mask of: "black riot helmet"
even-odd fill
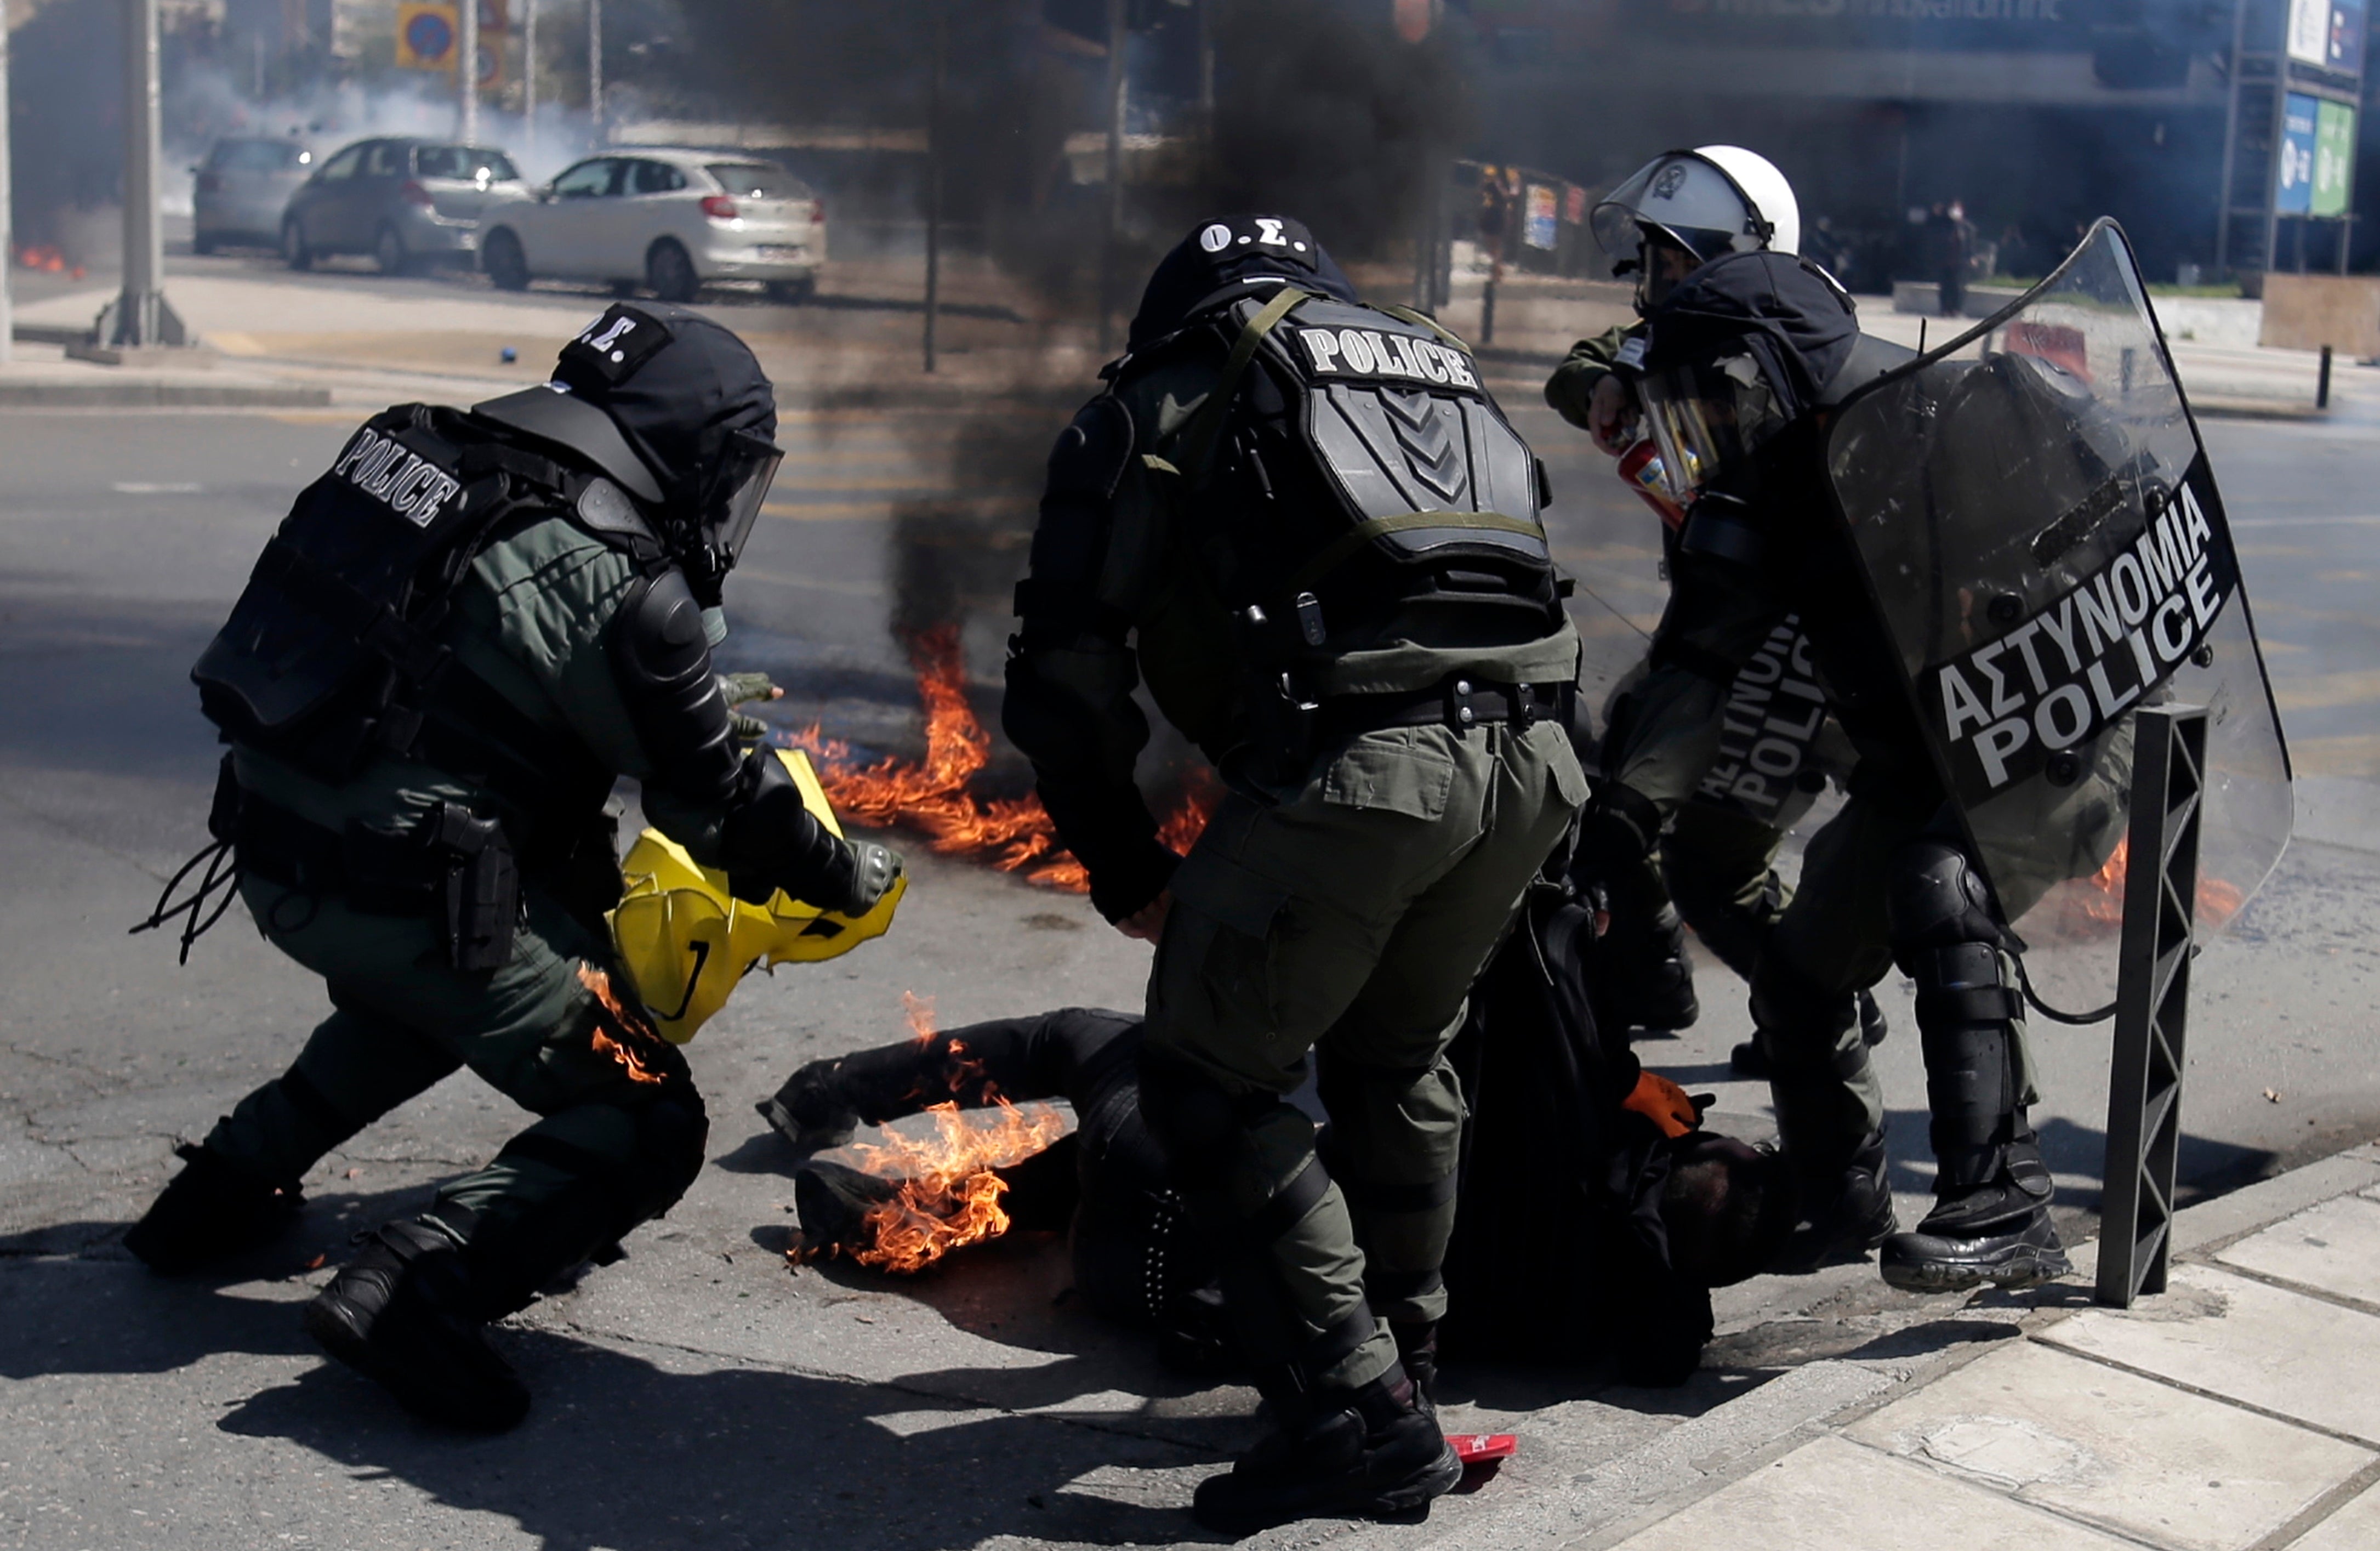
[[[1233,214],[1203,220],[1162,259],[1152,274],[1128,334],[1128,349],[1139,350],[1217,305],[1284,280],[1349,303],[1357,299],[1354,287],[1304,224],[1291,217],[1264,214]]]
[[[748,348],[733,331],[688,309],[663,303],[615,303],[562,350],[551,383],[475,407],[476,412],[577,454],[638,499],[703,605],[715,607],[723,579],[738,559],[783,454],[775,443],[776,413],[772,386]]]

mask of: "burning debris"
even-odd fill
[[[659,1084],[666,1080],[643,1055],[639,1047],[657,1046],[662,1043],[640,1009],[619,997],[613,990],[608,973],[582,961],[577,970],[579,982],[595,996],[599,1005],[598,1023],[591,1032],[592,1047],[600,1055],[611,1057],[635,1083]]]
[[[1011,1185],[1000,1173],[1046,1151],[1066,1130],[1063,1116],[1048,1104],[1019,1106],[991,1091],[992,1109],[962,1112],[955,1099],[929,1106],[935,1135],[920,1140],[888,1131],[885,1144],[853,1143],[856,1166],[813,1160],[797,1175],[796,1200],[803,1232],[787,1257],[796,1266],[840,1254],[868,1267],[897,1275],[917,1275],[952,1251],[1001,1237],[1013,1220],[1002,1203]],[[934,1036],[931,1000],[904,993],[904,1007],[911,1027],[921,1041]],[[964,1044],[949,1047],[958,1065],[953,1089],[980,1065],[965,1060]]]
[[[1004,871],[1021,872],[1034,884],[1077,893],[1088,892],[1087,874],[1062,845],[1038,797],[983,797],[971,789],[990,761],[990,737],[966,701],[965,664],[956,626],[945,624],[909,638],[924,713],[927,750],[921,763],[892,758],[863,765],[854,763],[847,744],[825,738],[815,725],[789,739],[817,761],[821,787],[844,821],[873,828],[898,826],[920,833],[938,854],[979,858]],[[1159,827],[1160,843],[1185,852],[1201,833],[1220,795],[1211,776],[1202,769]]]
[[[2106,862],[2088,878],[2078,879],[2058,887],[2057,904],[2063,913],[2062,934],[2091,937],[2121,929],[2129,857],[2129,837],[2120,838]],[[2218,930],[2229,922],[2245,902],[2238,886],[2219,878],[2203,876],[2198,880],[2195,911],[2197,924],[2202,931]]]

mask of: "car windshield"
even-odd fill
[[[213,169],[224,171],[265,172],[293,169],[310,164],[310,157],[303,147],[294,142],[257,140],[218,142],[211,160]]]
[[[515,181],[520,176],[504,153],[492,149],[445,145],[424,145],[416,149],[416,176],[475,181],[482,170],[491,181]]]
[[[801,200],[814,197],[808,186],[780,166],[764,163],[707,164],[706,170],[718,180],[730,196],[757,200]]]

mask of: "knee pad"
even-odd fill
[[[1985,879],[1961,848],[1930,837],[1909,843],[1896,859],[1888,893],[1888,921],[1897,965],[1913,977],[1920,974],[1916,963],[1921,950],[1967,944],[2001,945],[2005,934]]]
[[[643,1183],[640,1217],[658,1216],[675,1204],[697,1178],[704,1163],[708,1131],[708,1113],[699,1094],[690,1085],[667,1093],[638,1109],[635,1117],[637,1147]]]
[[[1221,1179],[1245,1133],[1241,1105],[1196,1066],[1159,1050],[1145,1047],[1140,1054],[1139,1109],[1145,1121],[1166,1153],[1169,1177],[1187,1190],[1211,1188]]]
[[[1842,1036],[1859,1022],[1856,994],[1833,994],[1765,958],[1752,979],[1749,1001],[1757,1042],[1779,1079],[1829,1074],[1848,1081],[1858,1078],[1869,1066],[1864,1041],[1848,1041]]]

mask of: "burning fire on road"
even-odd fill
[[[1020,872],[1034,884],[1077,893],[1088,892],[1088,875],[1059,841],[1052,823],[1037,797],[985,797],[971,789],[990,762],[990,737],[966,701],[965,664],[956,626],[945,624],[911,637],[910,652],[924,708],[926,751],[922,762],[889,758],[863,765],[854,761],[847,744],[825,738],[815,724],[789,740],[813,756],[826,795],[843,820],[869,827],[901,826],[922,834],[935,853],[980,859],[1004,871]],[[1186,851],[1203,830],[1220,795],[1211,776],[1200,766],[1193,782],[1160,824],[1159,840],[1177,851]]]
[[[1055,1107],[1041,1103],[1020,1106],[994,1092],[991,1109],[962,1112],[954,1100],[928,1106],[934,1135],[917,1139],[888,1131],[884,1144],[853,1143],[854,1166],[815,1160],[797,1177],[797,1201],[805,1233],[787,1252],[795,1266],[839,1255],[862,1265],[897,1275],[917,1274],[955,1250],[1001,1237],[1012,1225],[1002,1201],[1010,1185],[999,1173],[1045,1150],[1063,1134],[1066,1121]],[[904,995],[909,1022],[921,1041],[934,1035],[930,1001]],[[963,1043],[949,1047],[965,1070]]]

